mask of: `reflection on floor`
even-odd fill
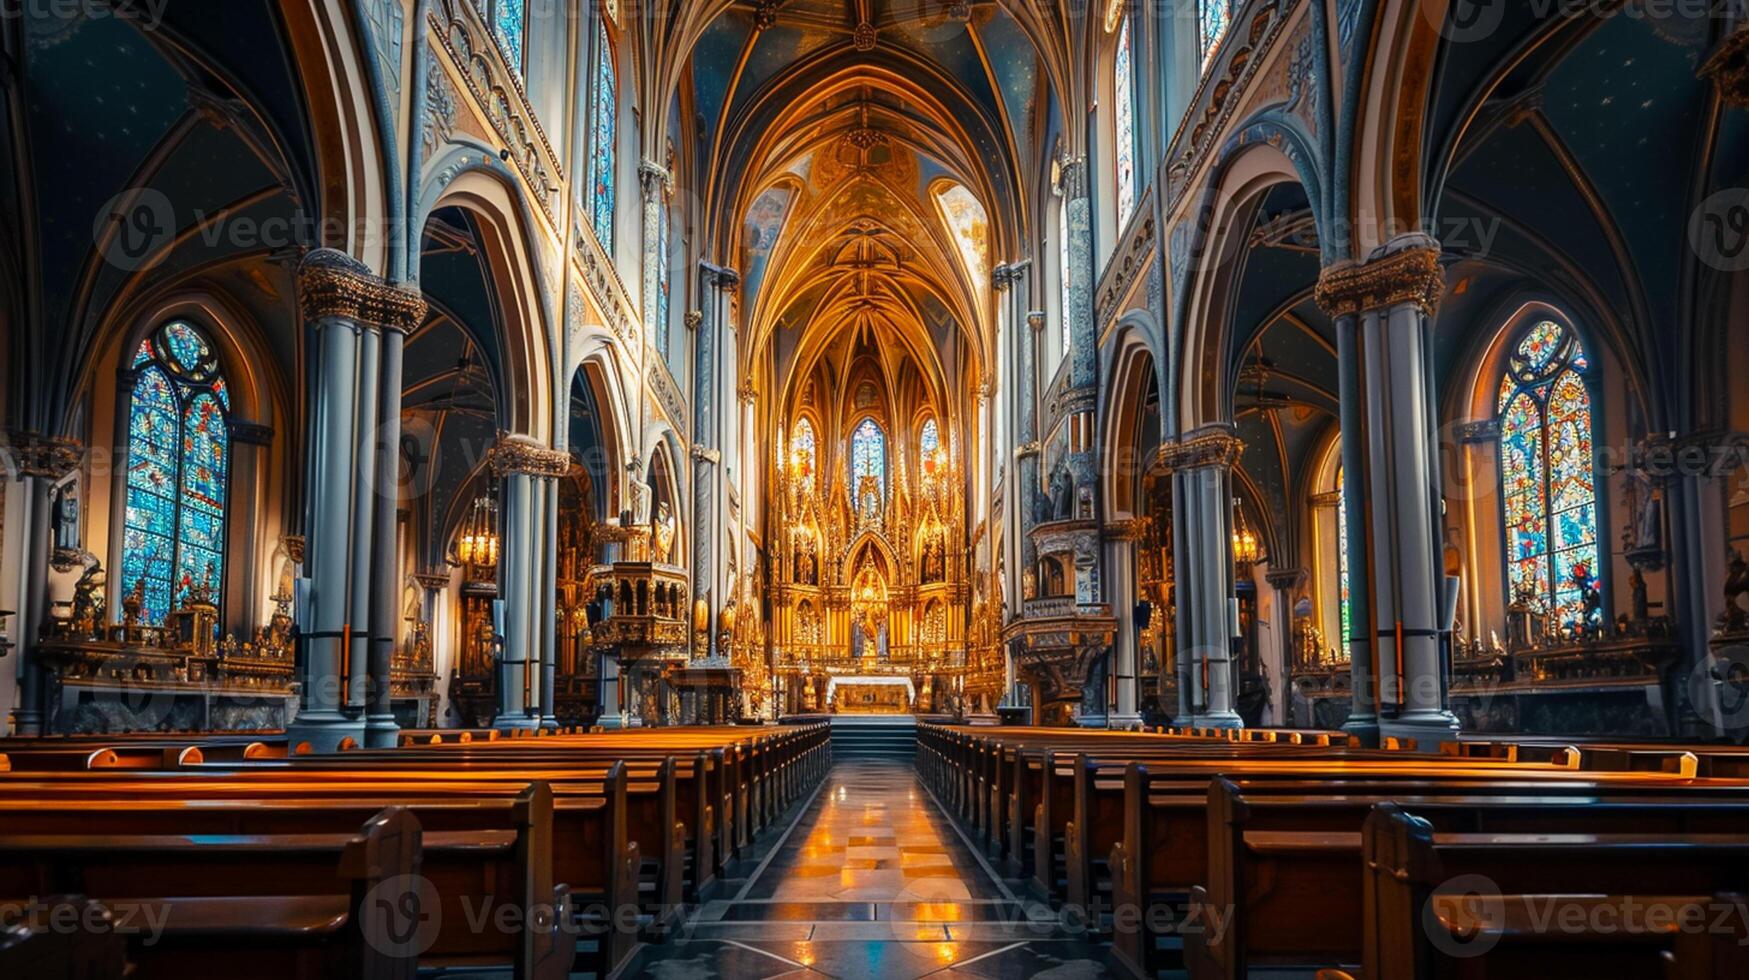
[[[731,881],[718,898],[697,910],[678,936],[666,945],[645,947],[624,975],[671,980],[760,980],[775,977],[891,978],[1049,978],[1065,980],[1116,975],[1106,946],[1086,942],[1036,903],[1023,902],[968,848],[922,787],[910,765],[881,759],[839,761],[818,796],[743,880]]]

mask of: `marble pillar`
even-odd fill
[[[1441,597],[1444,588],[1436,391],[1432,376],[1431,330],[1445,283],[1438,242],[1417,232],[1391,240],[1362,263],[1337,264],[1325,270],[1318,287],[1319,304],[1337,320],[1342,340],[1345,322],[1352,320],[1350,344],[1360,346],[1359,376],[1343,388],[1345,485],[1365,487],[1365,505],[1348,504],[1350,517],[1364,513],[1366,534],[1359,552],[1351,529],[1350,554],[1367,556],[1366,616],[1355,610],[1355,641],[1368,636],[1379,709],[1379,734],[1412,737],[1426,744],[1454,738],[1459,724],[1449,709],[1447,669],[1441,647]],[[1364,394],[1363,439],[1357,448],[1349,443],[1354,381]],[[1362,466],[1351,468],[1350,451],[1363,447]],[[1354,648],[1359,693],[1360,646]]]
[[[498,712],[493,726],[500,729],[535,729],[542,725],[543,709],[542,646],[547,636],[541,609],[551,603],[541,600],[545,578],[545,506],[552,482],[570,471],[570,454],[545,447],[532,437],[521,435],[502,436],[488,457],[492,473],[501,484],[501,540],[499,576],[503,621],[497,676]]]
[[[1173,523],[1175,558],[1180,697],[1179,725],[1207,727],[1242,727],[1236,711],[1231,602],[1235,591],[1231,550],[1232,506],[1231,471],[1244,447],[1228,425],[1212,425],[1195,430],[1161,447],[1161,465],[1173,475]]]
[[[1116,639],[1110,665],[1116,688],[1115,702],[1108,706],[1108,728],[1137,729],[1143,723],[1139,711],[1139,695],[1140,637],[1134,614],[1138,590],[1136,579],[1136,549],[1145,528],[1143,520],[1132,518],[1110,522],[1105,529],[1105,554],[1110,594],[1117,599],[1113,610],[1116,616]]]
[[[722,372],[719,363],[733,290],[740,284],[737,272],[703,263],[702,268],[702,315],[696,339],[693,442],[692,447],[694,512],[692,597],[706,603],[710,616],[695,644],[694,658],[720,656],[718,621],[723,604],[730,599],[722,594],[726,557],[723,547],[726,530],[719,515],[719,503],[725,492],[722,485],[723,405],[730,402],[720,383]]]
[[[46,437],[34,432],[9,432],[7,450],[19,480],[16,491],[24,497],[23,516],[25,538],[19,553],[23,563],[23,597],[16,618],[18,701],[13,713],[14,734],[22,736],[46,735],[45,679],[39,664],[40,654],[36,642],[45,625],[48,609],[48,577],[50,560],[54,550],[50,521],[55,487],[79,465],[83,449],[74,441]]]
[[[399,539],[399,462],[401,431],[402,367],[406,336],[423,321],[423,303],[403,320],[382,326],[379,359],[379,379],[375,417],[372,539],[368,550],[372,562],[368,581],[371,601],[365,744],[372,748],[395,746],[399,731],[393,711],[391,674],[394,652],[399,639],[401,614],[400,603],[401,589]]]
[[[362,717],[366,710],[369,681],[370,626],[372,618],[374,524],[376,517],[377,441],[380,377],[381,329],[375,324],[362,324],[358,339],[358,356],[352,425],[354,471],[351,485],[353,522],[351,556],[350,614],[348,620],[348,650],[346,711]]]

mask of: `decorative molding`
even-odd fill
[[[1103,538],[1108,541],[1131,543],[1143,540],[1150,525],[1150,519],[1146,517],[1133,517],[1124,519],[1116,519],[1106,522],[1103,531]]]
[[[866,53],[874,50],[878,42],[878,31],[873,24],[867,21],[861,21],[855,28],[852,35],[853,46],[856,51]]]
[[[1273,0],[1258,4],[1247,20],[1238,19],[1245,11],[1236,8],[1233,21],[1189,105],[1166,154],[1169,211],[1174,210],[1191,186],[1190,179],[1204,164],[1217,134],[1225,131],[1225,125],[1242,104],[1244,96],[1300,0]]]
[[[1161,444],[1158,455],[1159,463],[1169,472],[1210,467],[1233,468],[1246,447],[1243,441],[1227,426],[1217,425],[1197,430],[1174,441]]]
[[[1342,492],[1333,490],[1314,494],[1310,496],[1309,501],[1312,507],[1320,509],[1334,509],[1340,507],[1342,500]]]
[[[1149,258],[1154,252],[1156,223],[1148,197],[1153,193],[1151,187],[1138,208],[1141,220],[1131,222],[1126,239],[1121,243],[1117,252],[1106,267],[1104,284],[1100,287],[1096,304],[1096,319],[1102,334],[1116,317],[1131,289],[1143,270],[1152,267]]]
[[[427,302],[418,291],[388,283],[375,275],[358,260],[334,249],[319,249],[306,256],[299,270],[298,292],[303,317],[307,323],[334,316],[357,323],[410,332],[422,323],[427,311]]]
[[[1749,25],[1739,27],[1721,41],[1715,51],[1698,69],[1697,75],[1712,82],[1722,101],[1736,108],[1749,108]]]
[[[488,462],[494,476],[500,478],[520,474],[546,478],[563,477],[571,471],[573,460],[569,453],[544,447],[530,437],[518,435],[502,435],[489,452]]]
[[[780,9],[783,4],[783,0],[758,0],[754,14],[754,23],[757,30],[763,32],[776,26]]]
[[[1370,259],[1364,263],[1338,263],[1322,270],[1316,290],[1316,303],[1332,318],[1391,308],[1403,304],[1416,304],[1429,317],[1436,316],[1445,285],[1444,272],[1440,264],[1441,251],[1427,236],[1413,236],[1422,243],[1404,247]]]
[[[534,198],[549,221],[557,221],[556,205],[565,175],[562,163],[528,101],[521,77],[504,63],[502,51],[476,4],[468,0],[439,0],[428,17],[430,29],[461,74],[471,95],[499,136],[506,141],[509,157],[534,192]]]
[[[629,293],[612,260],[605,252],[591,229],[574,226],[574,251],[581,264],[585,280],[595,298],[610,329],[627,349],[636,350],[640,345],[641,330]]]
[[[58,481],[76,469],[83,456],[83,447],[75,440],[56,437],[46,437],[34,431],[24,430],[12,430],[7,433],[8,443],[4,448],[11,457],[13,466],[19,475]]]
[[[412,577],[417,584],[428,591],[441,591],[447,588],[450,583],[450,577],[447,573],[424,572],[415,573]]]
[[[458,96],[445,70],[438,66],[431,66],[427,72],[427,86],[422,137],[426,160],[435,158],[437,150],[450,141],[454,133]]]

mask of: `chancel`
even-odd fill
[[[1451,0],[80,0],[10,4],[0,19],[0,325],[0,977],[1098,977],[1354,980],[1569,976],[1711,980],[1749,976],[1749,220],[1749,4],[1730,2],[1479,3]]]

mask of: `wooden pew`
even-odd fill
[[[1364,975],[1422,980],[1476,972],[1440,938],[1441,928],[1464,927],[1458,903],[1434,901],[1455,881],[1481,882],[1490,903],[1509,910],[1533,896],[1567,896],[1554,901],[1582,912],[1605,897],[1659,897],[1681,906],[1684,896],[1740,895],[1749,883],[1749,836],[1739,831],[1731,834],[1437,833],[1429,822],[1393,804],[1380,804],[1368,818],[1363,831]],[[1606,934],[1536,924],[1507,911],[1498,932],[1483,936],[1491,944],[1482,962],[1489,977],[1568,975],[1602,978],[1656,976],[1673,957],[1673,935],[1655,930],[1621,930]]]
[[[623,928],[624,909],[637,909],[637,848],[625,839],[624,772],[616,772],[593,798],[575,792],[557,804],[548,784],[353,783],[324,786],[316,782],[200,785],[217,781],[176,777],[166,780],[74,785],[9,781],[0,793],[0,823],[42,836],[68,827],[91,835],[122,834],[147,823],[164,835],[208,835],[210,839],[326,832],[355,821],[358,812],[388,801],[417,816],[427,829],[423,874],[441,901],[441,930],[426,951],[428,962],[461,966],[501,963],[528,977],[563,975],[573,964],[578,934],[588,939],[584,963],[604,974],[625,960],[635,943],[635,931]],[[199,881],[183,881],[172,866],[159,875],[188,889],[199,889]],[[508,915],[509,929],[484,915]]]
[[[383,893],[421,871],[421,828],[410,812],[392,807],[375,814],[356,832],[209,837],[150,833],[0,834],[0,895],[56,894],[55,885],[76,879],[106,895],[101,901],[110,912],[150,910],[156,924],[128,946],[133,978],[182,977],[201,974],[301,977],[345,976],[381,980],[411,980],[418,954],[376,903]],[[115,918],[113,935],[129,925]]]
[[[113,914],[100,903],[82,896],[55,896],[42,901],[40,908],[11,921],[0,915],[0,976],[39,978],[43,980],[121,980],[127,973],[127,947],[122,935],[116,931]]]

